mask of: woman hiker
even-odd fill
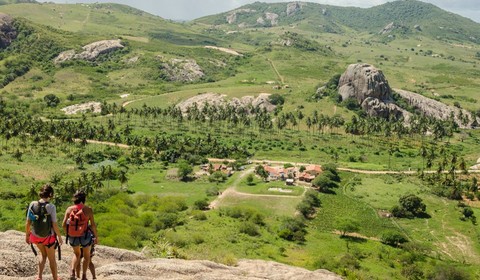
[[[90,254],[91,250],[91,244],[98,244],[98,236],[92,208],[85,205],[86,195],[84,191],[77,191],[73,196],[74,205],[67,208],[63,222],[63,227],[67,235],[67,238],[66,242],[72,246],[74,252],[74,256],[72,259],[70,274],[70,280],[76,280],[75,274],[77,268],[80,264],[82,253],[83,255],[82,280],[87,280],[87,271],[90,265],[91,258]],[[88,229],[90,224],[91,231]],[[97,237],[94,240],[93,236]]]
[[[41,254],[38,258],[38,275],[36,280],[42,280],[42,276],[45,266],[47,257],[48,259],[51,272],[54,280],[59,280],[58,276],[57,265],[55,257],[55,243],[58,241],[59,246],[63,243],[57,223],[57,215],[55,205],[50,202],[54,195],[54,190],[48,183],[41,188],[39,195],[40,199],[37,201],[32,201],[28,207],[26,223],[26,243],[36,245]],[[32,249],[36,255],[36,253],[32,245]]]

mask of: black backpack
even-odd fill
[[[40,237],[46,237],[51,234],[52,224],[51,217],[48,213],[46,208],[47,202],[41,202],[37,201],[32,203],[31,207],[28,210],[28,216],[32,223],[33,230],[36,235]]]

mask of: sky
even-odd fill
[[[204,16],[225,12],[256,1],[256,0],[109,0],[105,1],[93,0],[50,0],[47,2],[66,3],[106,3],[111,2],[125,4],[137,8],[166,19],[177,20],[190,20]],[[443,9],[466,17],[480,23],[480,0],[423,0],[421,1],[431,3]],[[308,0],[308,2],[340,6],[352,6],[365,8],[383,4],[392,0]],[[258,0],[261,2],[292,2],[292,0]],[[38,1],[42,3],[48,1]]]

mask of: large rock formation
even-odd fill
[[[197,81],[204,76],[203,70],[201,68],[196,62],[195,60],[191,59],[172,59],[168,62],[165,62],[162,64],[163,68],[162,70],[168,79],[168,80],[172,81],[187,82],[192,82]]]
[[[11,43],[17,36],[17,32],[14,26],[13,25],[13,18],[6,14],[0,13],[0,49],[2,49],[8,47]]]
[[[445,104],[429,98],[423,96],[419,94],[399,89],[394,90],[413,107],[417,110],[422,112],[424,115],[438,119],[445,120],[449,119],[453,116],[456,123],[460,128],[470,128],[477,127],[480,123],[480,118],[473,115],[468,111],[463,109],[458,108],[454,106],[449,106]]]
[[[173,259],[148,259],[140,253],[98,245],[94,259],[98,280],[146,280],[161,279],[184,280],[202,279],[243,280],[323,280],[341,280],[342,278],[326,270],[311,271],[301,268],[289,266],[277,263],[258,260],[240,260],[235,268],[207,261],[192,261]],[[36,260],[28,245],[24,242],[24,233],[15,231],[7,231],[0,234],[0,280],[35,280],[36,268]],[[60,279],[68,279],[68,273],[73,251],[68,245],[62,245],[62,260],[57,262]],[[44,279],[48,280],[52,279],[47,265],[44,274]]]
[[[368,115],[385,118],[393,117],[397,119],[403,118],[408,119],[411,114],[405,110],[396,105],[392,101],[392,91],[385,77],[381,71],[368,64],[353,64],[348,66],[346,72],[340,77],[339,84],[339,93],[344,101],[349,98],[356,99],[359,105],[366,111]]]
[[[303,3],[297,2],[291,2],[293,3],[289,3],[287,6],[286,12],[287,16],[290,16],[296,13],[300,10],[301,10]]]
[[[250,106],[254,107],[265,108],[268,112],[272,112],[276,106],[269,102],[269,98],[270,94],[264,93],[258,94],[260,95],[256,97],[252,96],[244,96],[241,98],[233,98],[230,100],[226,100],[225,95],[221,95],[216,93],[206,93],[194,96],[176,105],[182,112],[186,112],[188,108],[193,106],[195,104],[201,110],[207,102],[209,105],[222,106],[232,106],[236,108],[246,108]]]
[[[344,101],[349,98],[356,99],[359,105],[371,116],[386,117],[394,117],[398,119],[402,118],[406,120],[410,119],[411,113],[393,103],[392,95],[392,91],[385,77],[381,71],[370,65],[366,64],[353,64],[348,66],[344,74],[340,77],[339,84],[339,93]],[[453,117],[457,125],[462,128],[471,128],[480,125],[480,118],[473,116],[470,112],[436,101],[415,93],[396,89],[395,92],[399,94],[401,98],[405,99],[416,111],[423,115],[442,120],[446,120]]]
[[[338,88],[339,86],[339,93],[344,101],[349,98],[355,98],[361,105],[365,99],[369,97],[381,100],[383,102],[391,102],[391,89],[382,72],[369,64],[351,64],[340,78]]]
[[[54,59],[54,63],[58,64],[67,61],[74,59],[88,60],[91,61],[95,60],[99,55],[111,52],[124,47],[121,43],[121,40],[117,39],[118,40],[104,40],[95,42],[82,47],[83,52],[76,54],[75,50],[69,50],[61,53]]]

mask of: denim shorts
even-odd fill
[[[93,242],[93,234],[87,231],[87,233],[82,235],[81,237],[76,237],[68,236],[67,243],[71,245],[73,247],[79,246],[86,247],[90,246]]]

